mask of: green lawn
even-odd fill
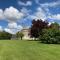
[[[60,60],[60,45],[44,44],[40,43],[37,41],[27,41],[13,40],[0,40],[0,60]]]

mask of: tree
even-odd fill
[[[60,28],[58,27],[60,27],[58,23],[54,22],[56,23],[51,23],[51,25],[47,28],[49,29],[43,29],[42,31],[42,35],[39,36],[39,40],[42,42],[47,43],[60,43]]]
[[[60,27],[58,23],[56,22],[52,23],[50,23],[52,24],[48,27],[59,30],[60,28],[58,27]]]
[[[7,32],[3,31],[1,32],[0,33],[0,39],[11,39],[12,36],[13,35]]]
[[[22,41],[22,39],[24,35],[22,32],[17,32],[16,35],[18,39],[19,37]]]
[[[53,28],[54,29],[48,28],[50,29],[44,29],[43,31],[43,35],[40,35],[39,40],[44,43],[60,43],[60,30],[57,30]]]
[[[48,22],[44,21],[43,22],[40,18],[40,20],[38,19],[37,21],[35,20],[32,21],[31,32],[30,30],[31,37],[37,38],[41,35],[39,34],[42,34],[42,29],[49,27],[48,26]]]

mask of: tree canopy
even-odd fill
[[[19,37],[22,41],[22,39],[24,35],[22,32],[17,32],[16,35],[18,39]]]
[[[0,33],[0,39],[11,39],[12,36],[13,35],[7,32],[3,31],[1,32]]]
[[[38,20],[40,19],[36,20],[35,19],[32,21],[31,32],[30,30],[31,37],[33,37],[38,38],[40,34],[43,34],[41,32],[43,31],[41,30],[48,27],[48,22],[46,21],[40,20],[42,19]]]

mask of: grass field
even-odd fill
[[[13,40],[0,40],[0,60],[60,60],[60,45],[53,45],[51,44],[47,45],[49,44],[44,44],[40,43],[37,41],[27,41]]]

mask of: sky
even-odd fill
[[[47,20],[49,23],[50,24],[54,22],[58,22],[60,25],[60,0],[0,0],[0,31],[4,31],[3,30],[12,34],[14,34],[19,31],[20,31],[24,28],[29,28],[31,26],[32,22],[33,19],[37,19],[35,20],[40,19],[44,20],[43,21]]]

